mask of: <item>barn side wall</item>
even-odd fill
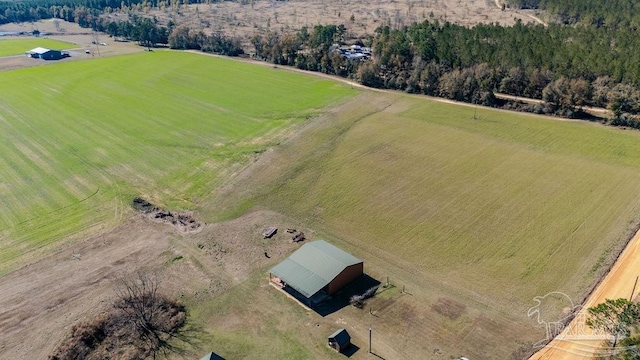
[[[52,50],[41,55],[42,59],[49,60],[58,60],[62,58],[62,55],[60,51]]]
[[[346,268],[327,285],[325,289],[328,295],[332,295],[339,291],[345,286],[363,274],[363,263],[361,263],[352,265]]]

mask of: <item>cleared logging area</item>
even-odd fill
[[[274,209],[345,241],[343,245],[369,261],[367,267],[393,277],[400,284],[406,284],[414,296],[401,298],[391,304],[372,302],[374,312],[379,305],[378,337],[403,358],[419,358],[419,354],[455,354],[483,358],[504,358],[544,338],[544,331],[526,314],[534,296],[560,290],[579,302],[623,245],[640,218],[640,133],[593,125],[441,103],[405,96],[368,94],[333,112],[323,123],[305,133],[304,140],[293,140],[281,148],[269,163],[253,170],[251,178],[240,181],[234,191],[244,197],[226,208],[247,208],[247,204]],[[230,193],[219,198],[228,201],[236,198]]]
[[[317,114],[327,105],[355,93],[343,85],[268,68],[192,54],[156,51],[151,53],[53,65],[3,72],[0,87],[0,131],[3,135],[0,145],[0,195],[3,205],[0,220],[0,274],[30,259],[29,254],[69,236],[105,231],[121,221],[133,197],[141,195],[164,207],[175,209],[195,209],[220,180],[241,168],[246,161],[278,141],[287,127]]]

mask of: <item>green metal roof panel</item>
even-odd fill
[[[325,280],[291,259],[288,258],[273,268],[269,271],[289,285],[308,298],[312,296],[329,283]]]
[[[296,251],[288,258],[269,271],[281,279],[290,286],[307,297],[311,297],[328,284],[348,266],[354,265],[362,262],[362,261],[334,246],[322,240],[318,240],[304,245]]]

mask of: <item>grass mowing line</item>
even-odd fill
[[[77,48],[77,44],[45,38],[13,39],[2,39],[0,36],[0,56],[21,55],[30,50],[36,47],[41,47],[59,50],[63,50]]]
[[[101,59],[88,62],[72,62],[5,72],[0,87],[0,108],[7,109],[0,121],[0,133],[11,134],[0,143],[4,171],[0,175],[1,191],[7,195],[5,214],[0,219],[0,231],[9,232],[5,241],[17,245],[12,239],[29,239],[29,243],[44,246],[55,242],[65,235],[94,225],[92,206],[97,208],[96,221],[113,223],[121,211],[102,207],[114,201],[104,197],[110,193],[121,207],[137,195],[142,195],[164,207],[192,209],[218,185],[221,179],[263,149],[274,145],[288,126],[304,121],[327,106],[352,95],[354,91],[340,84],[227,60],[182,53],[158,51],[151,53]],[[69,221],[58,220],[55,209],[72,209]],[[102,195],[80,202],[99,188]],[[62,228],[53,230],[49,222],[58,222]],[[3,245],[1,253],[16,254]],[[5,261],[2,269],[11,268],[12,261]],[[38,79],[39,86],[34,90],[31,79]]]

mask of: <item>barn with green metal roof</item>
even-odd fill
[[[363,274],[363,261],[323,240],[319,240],[305,244],[283,261],[270,270],[270,280],[308,305],[311,306],[324,297],[333,295]]]

